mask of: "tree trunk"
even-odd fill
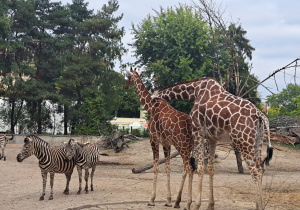
[[[152,168],[153,166],[153,162],[148,164],[147,164],[140,167],[136,169],[134,168],[132,169],[132,173],[140,173],[147,170]],[[180,154],[178,153],[180,152],[176,151],[174,152],[170,155],[170,159],[176,157],[176,156]],[[161,164],[165,162],[165,158],[161,158],[160,160],[159,158],[159,164]]]
[[[42,134],[42,124],[41,109],[42,108],[41,105],[42,101],[40,99],[38,102],[38,114],[37,119],[38,123],[37,121],[38,125],[37,135],[38,134]]]
[[[242,159],[241,154],[238,150],[234,144],[231,145],[234,150],[236,158],[238,170],[239,175],[240,174],[244,174],[244,172],[242,164]]]
[[[11,122],[11,126],[10,130],[11,134],[14,134],[14,119],[15,105],[15,100],[12,100],[11,103],[11,117],[10,118]]]
[[[64,105],[64,135],[68,135],[67,126],[68,128],[68,109],[67,105]]]

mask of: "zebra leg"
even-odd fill
[[[78,194],[80,194],[82,189],[82,168],[79,166],[77,166],[78,175],[79,179],[79,189],[77,193]]]
[[[42,170],[41,169],[41,173],[43,181],[43,190],[39,200],[42,201],[40,200],[44,200],[45,191],[46,187],[47,177],[47,172]]]
[[[87,169],[85,169],[85,178],[86,184],[85,189],[86,195],[88,192],[88,184],[89,170]]]
[[[2,152],[4,160],[5,162],[6,160],[6,155],[5,150],[5,146],[6,145],[2,146]]]
[[[2,146],[1,144],[2,154],[0,154],[0,161],[4,156],[4,160],[5,162],[6,158],[4,151],[5,153],[5,149],[3,144]]]
[[[54,179],[54,175],[55,173],[54,172],[50,172],[50,181],[51,191],[50,195],[49,200],[53,200],[53,189]]]
[[[66,181],[66,187],[63,193],[66,195],[69,195],[69,185],[71,178],[71,177],[73,170],[71,170],[66,173],[65,174],[67,183]]]
[[[91,177],[91,191],[93,191],[93,178],[96,167],[95,165],[93,168],[92,166]]]

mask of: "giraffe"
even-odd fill
[[[174,208],[180,208],[181,197],[186,175],[189,174],[188,191],[188,198],[185,209],[190,209],[192,199],[193,159],[191,159],[191,152],[193,148],[192,132],[191,127],[191,120],[189,115],[178,111],[173,108],[163,99],[151,99],[151,95],[145,87],[137,71],[131,69],[129,72],[127,69],[127,82],[125,85],[125,90],[131,86],[135,85],[137,89],[140,100],[145,109],[151,116],[148,127],[150,134],[150,142],[153,154],[153,166],[154,170],[153,187],[150,200],[148,204],[150,206],[155,206],[154,201],[156,197],[156,190],[158,171],[159,149],[159,144],[161,144],[163,148],[165,159],[165,169],[167,176],[167,201],[165,206],[171,207],[170,171],[170,159],[171,145],[175,146],[182,158],[184,169],[182,175],[182,179]]]
[[[213,183],[214,169],[214,155],[217,141],[231,141],[241,153],[249,169],[256,188],[256,209],[263,209],[262,192],[262,177],[264,170],[264,164],[268,165],[272,157],[273,149],[271,145],[269,131],[269,122],[266,116],[249,101],[233,95],[228,92],[213,78],[203,78],[195,80],[178,83],[163,89],[154,91],[151,98],[163,98],[167,100],[178,100],[182,99],[196,101],[190,113],[192,121],[192,133],[195,145],[195,155],[198,160],[198,166],[197,170],[198,176],[198,191],[195,205],[195,209],[199,209],[201,205],[202,182],[204,173],[204,140],[207,139],[209,146],[209,158],[207,168],[209,175],[209,200],[208,209],[214,209]],[[263,140],[264,126],[267,128],[269,144],[267,150],[267,156],[262,162],[262,156],[261,152]]]

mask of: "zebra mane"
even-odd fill
[[[45,146],[50,148],[50,144],[46,141],[35,135],[31,134],[32,135],[28,135],[25,137],[31,137],[34,141],[38,141],[44,144],[42,145],[46,145]]]
[[[168,86],[160,89],[155,89],[161,91],[162,91],[166,89],[174,87],[178,85],[186,84],[190,83],[204,80],[211,79],[215,80],[215,78],[211,77],[201,77],[203,78],[198,78],[193,80],[185,81],[183,81],[176,83],[173,85]]]

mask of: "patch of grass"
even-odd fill
[[[293,145],[289,144],[281,144],[281,146],[291,148],[296,150],[300,150],[300,144]]]

